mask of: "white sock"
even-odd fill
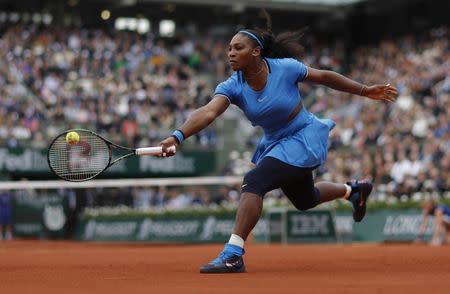
[[[231,244],[238,246],[242,248],[244,248],[244,240],[239,236],[235,234],[232,234],[230,238],[228,243]]]
[[[352,190],[351,186],[350,186],[346,184],[344,184],[346,188],[346,194],[344,195],[344,199],[348,199],[350,197],[351,191]]]

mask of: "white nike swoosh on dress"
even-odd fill
[[[268,97],[266,96],[262,97],[264,98],[258,98],[257,100],[258,102],[262,102]]]

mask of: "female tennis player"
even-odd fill
[[[270,16],[266,14],[267,18],[267,29],[244,29],[235,34],[229,44],[229,63],[234,72],[228,79],[217,86],[212,100],[206,105],[194,111],[182,125],[171,136],[160,143],[167,155],[174,155],[168,150],[169,146],[181,144],[184,140],[207,127],[232,104],[238,105],[254,126],[263,127],[264,134],[251,161],[257,166],[244,177],[233,233],[223,250],[217,258],[200,268],[200,273],[220,273],[245,272],[243,257],[244,249],[244,242],[258,221],[262,210],[263,198],[267,192],[277,188],[281,189],[297,209],[304,210],[312,208],[321,203],[340,198],[348,199],[352,203],[354,220],[358,222],[362,220],[365,214],[367,199],[372,189],[372,183],[364,181],[355,181],[339,184],[327,182],[314,183],[313,170],[326,161],[328,133],[336,124],[330,119],[319,119],[304,108],[297,83],[306,81],[323,85],[342,91],[380,101],[393,102],[397,95],[397,90],[389,84],[366,86],[332,71],[315,69],[304,65],[299,59],[303,49],[300,42],[302,31],[286,32],[275,37],[272,32]]]

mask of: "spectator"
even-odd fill
[[[7,191],[0,191],[0,240],[11,240],[12,238],[12,203],[11,194]]]

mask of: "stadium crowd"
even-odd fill
[[[20,24],[0,26],[0,145],[11,147],[30,143],[36,147],[46,147],[50,138],[67,128],[82,127],[96,130],[116,142],[132,146],[155,145],[184,120],[192,110],[210,100],[216,83],[226,78],[230,72],[226,59],[227,40],[209,37],[187,37],[168,40],[130,32],[107,32],[97,29],[75,29]],[[302,84],[301,90],[310,111],[333,119],[338,123],[330,138],[330,151],[327,164],[318,169],[318,178],[342,183],[352,178],[370,178],[378,184],[378,197],[414,197],[416,192],[437,193],[441,195],[448,191],[450,182],[450,55],[449,31],[446,26],[418,34],[412,34],[358,47],[348,56],[344,44],[340,40],[323,46],[306,37],[306,53],[303,61],[308,66],[342,72],[354,79],[367,84],[383,81],[390,82],[398,88],[400,95],[396,103],[388,105],[323,88]],[[213,193],[205,189],[192,189],[188,191],[135,188],[123,197],[118,196],[113,204],[121,203],[138,207],[161,206],[185,207],[194,204],[233,202],[238,200],[238,187],[228,187]],[[214,148],[218,135],[213,127],[188,140],[206,148]],[[253,148],[257,130],[247,138]],[[91,205],[101,205],[102,201],[92,195]],[[237,173],[244,173],[250,166],[246,166]],[[272,192],[274,198],[280,197],[280,193]],[[229,168],[227,174],[237,169]]]
[[[0,43],[0,52],[2,67],[0,82],[2,120],[0,130],[0,138],[9,146],[15,146],[21,143],[31,141],[34,146],[46,146],[49,138],[68,128],[83,127],[107,134],[112,140],[133,146],[155,144],[171,130],[195,108],[205,103],[212,90],[212,84],[204,73],[217,71],[219,55],[225,53],[210,39],[197,42],[193,39],[179,40],[174,44],[132,32],[119,32],[107,33],[101,30],[89,29],[69,29],[31,25],[18,24],[4,29]],[[197,137],[199,145],[212,147],[215,137],[214,132],[205,132]]]

